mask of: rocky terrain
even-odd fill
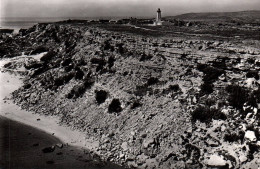
[[[123,26],[117,31],[100,26],[88,25],[74,25],[58,23],[60,24],[39,24],[27,30],[23,30],[17,35],[12,38],[6,38],[1,41],[0,56],[4,58],[23,54],[30,55],[46,52],[40,60],[31,59],[21,63],[10,62],[4,66],[9,69],[16,69],[22,66],[26,68],[23,87],[13,93],[13,101],[24,109],[50,116],[58,116],[62,125],[70,126],[85,133],[87,137],[99,141],[99,146],[92,150],[105,160],[131,168],[240,168],[260,168],[260,118],[259,114],[260,106],[260,82],[259,78],[260,62],[260,39],[240,38],[212,38],[190,35],[180,36],[169,34],[158,36],[160,29],[155,29],[153,34],[145,34],[146,29],[142,29],[142,35],[133,31],[120,31]]]

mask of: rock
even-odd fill
[[[147,138],[149,139],[145,139],[143,143],[143,147],[146,148],[148,148],[150,144],[154,143],[154,139],[152,138]]]
[[[240,155],[239,158],[240,163],[246,162],[247,160],[247,159],[246,155],[242,154],[244,155]]]
[[[109,143],[110,142],[109,138],[105,138],[104,141],[104,143]]]
[[[207,144],[212,147],[218,147],[219,145],[219,143],[218,142],[211,139],[207,141]]]
[[[257,141],[257,139],[255,135],[255,132],[253,131],[248,130],[247,132],[246,130],[245,137],[245,138],[251,141]]]
[[[227,165],[227,161],[225,160],[224,160],[223,156],[218,155],[216,154],[212,154],[206,162],[207,165],[211,167],[225,167]]]
[[[143,138],[146,138],[148,136],[146,135],[148,134],[145,133],[141,134],[142,139]]]
[[[128,146],[127,142],[123,142],[121,146],[121,148],[124,150],[122,151],[127,151],[128,150]]]
[[[50,146],[52,147],[47,147],[43,149],[42,150],[43,153],[50,153],[54,151],[55,150],[55,146]]]
[[[63,148],[63,144],[61,143],[59,143],[55,145],[59,148]]]
[[[125,154],[124,154],[121,152],[120,151],[119,158],[121,158],[121,159],[125,157]]]

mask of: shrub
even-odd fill
[[[31,55],[39,54],[40,53],[47,52],[48,50],[49,49],[43,46],[39,46],[33,50],[30,54]]]
[[[227,133],[225,134],[223,139],[225,140],[223,141],[232,142],[238,142],[236,141],[241,140],[241,142],[243,142],[245,133],[242,131],[241,130],[238,134],[236,133]]]
[[[117,49],[118,48],[117,52],[118,50],[118,53],[122,54],[125,53],[125,48],[122,46],[125,44],[121,43],[118,43],[120,44],[116,44]]]
[[[67,96],[67,98],[71,99],[72,98],[76,98],[80,97],[85,93],[86,89],[87,88],[83,85],[85,84],[80,84],[73,87],[73,88]]]
[[[56,52],[52,51],[50,51],[47,53],[43,56],[42,56],[40,60],[44,62],[49,62],[54,56],[55,58]]]
[[[258,71],[254,70],[251,70],[247,72],[246,77],[249,78],[256,78],[254,79],[259,80],[259,76]]]
[[[114,62],[117,60],[113,57],[111,55],[108,60],[108,67],[111,68],[114,66]]]
[[[219,120],[219,119],[226,120],[227,118],[225,114],[221,112],[217,109],[211,109],[208,107],[199,106],[199,107],[194,110],[191,114],[192,118],[192,121],[195,122],[198,120],[201,122],[206,123],[208,123],[212,121],[212,119]]]
[[[154,57],[150,54],[146,55],[144,52],[141,56],[141,57],[139,61],[144,61],[152,59]]]
[[[68,58],[64,59],[61,63],[61,64],[63,67],[68,66],[71,62],[72,64],[72,62],[71,58]]]
[[[93,64],[96,64],[97,65],[96,69],[96,73],[97,72],[101,70],[103,70],[103,68],[106,64],[105,60],[103,59],[95,58],[93,58],[89,61]]]
[[[35,69],[39,68],[43,66],[43,64],[36,61],[31,61],[33,62],[30,62],[24,65],[25,68],[28,69]],[[5,64],[4,66],[6,66]]]
[[[141,106],[143,105],[138,101],[134,101],[131,107],[131,109],[134,109]]]
[[[113,99],[108,108],[108,112],[111,113],[116,112],[114,113],[118,113],[122,111],[121,103],[120,103],[119,99]]]
[[[143,96],[147,94],[147,92],[153,92],[152,88],[145,86],[147,85],[142,85],[140,86],[136,86],[136,90],[134,92],[135,95],[138,96]]]
[[[220,69],[213,67],[209,66],[205,64],[198,64],[197,66],[198,70],[204,73],[203,81],[206,82],[212,83],[217,80],[219,76],[225,73],[226,72],[222,69]]]
[[[244,103],[248,100],[249,94],[248,96],[248,91],[244,88],[241,87],[237,85],[230,85],[226,87],[226,90],[229,94],[228,98],[229,104],[235,108],[240,109],[238,110],[242,110]]]
[[[148,86],[153,85],[159,82],[158,78],[154,77],[152,77],[148,79],[147,84]]]
[[[98,91],[95,91],[96,95],[96,100],[98,104],[100,104],[104,103],[107,98],[108,93],[106,91],[102,90]]]
[[[203,95],[204,94],[211,94],[213,91],[213,87],[214,85],[210,83],[206,83],[204,82],[201,86],[201,91],[199,92]]]
[[[258,107],[258,105],[260,102],[260,87],[258,87],[258,89],[253,91],[252,94],[251,92],[247,100],[248,105],[255,107]]]
[[[172,91],[176,92],[180,90],[180,88],[178,84],[173,84],[175,85],[169,85],[169,89]]]
[[[75,80],[76,79],[80,80],[83,79],[84,75],[84,73],[80,68],[76,68]]]

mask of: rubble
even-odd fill
[[[23,52],[27,55],[40,52],[49,52],[38,60],[33,58],[22,63],[10,63],[5,66],[6,70],[16,70],[24,66],[25,77],[23,86],[12,94],[14,102],[24,109],[50,116],[59,116],[61,124],[85,133],[87,138],[94,138],[99,141],[99,148],[92,150],[99,154],[103,161],[109,161],[129,167],[146,168],[186,168],[221,167],[242,168],[259,158],[259,114],[260,97],[259,68],[260,50],[238,40],[226,39],[215,40],[211,38],[191,36],[186,37],[174,35],[164,36],[140,35],[141,32],[133,33],[122,25],[122,31],[108,30],[113,28],[107,27],[88,25],[39,24],[24,31],[4,46],[10,48],[0,55],[2,57],[10,57]],[[54,152],[55,146],[46,148],[45,152]],[[56,147],[62,148],[63,144],[57,144]]]

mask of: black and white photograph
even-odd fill
[[[260,0],[84,0],[0,0],[0,169],[211,169],[260,169]]]

